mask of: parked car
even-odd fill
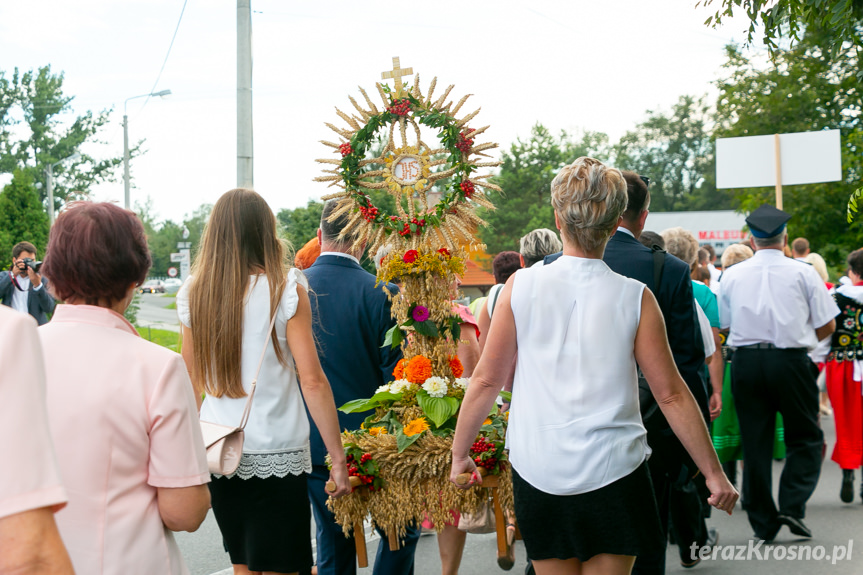
[[[165,280],[164,279],[163,283],[168,293],[176,293],[182,285],[183,281],[178,278],[169,278]]]
[[[166,293],[166,288],[164,283],[160,280],[149,280],[144,283],[138,290],[139,293],[152,293],[150,294],[159,293]]]

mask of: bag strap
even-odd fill
[[[662,248],[657,245],[653,245],[652,249],[654,266],[654,290],[658,290],[660,285],[665,261],[665,255],[667,252]]]
[[[267,338],[260,357],[255,376],[251,383],[251,387],[240,424],[238,429],[244,429],[247,423],[250,413],[252,401],[255,393],[257,381],[271,337],[272,333],[278,313],[279,306],[278,304],[274,313],[273,313],[269,327],[267,331]],[[278,301],[281,302],[281,296]]]

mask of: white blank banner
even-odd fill
[[[780,134],[780,141],[782,185],[790,185],[837,181],[842,179],[840,130],[825,130],[823,131]],[[770,186],[776,186],[776,172],[774,142],[774,135],[716,139],[716,160],[717,164],[716,183],[718,189]]]

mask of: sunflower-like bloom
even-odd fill
[[[419,417],[411,421],[403,427],[403,431],[405,435],[410,437],[424,432],[430,428],[428,423],[424,417]]]

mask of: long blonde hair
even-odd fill
[[[279,305],[287,272],[285,264],[286,249],[277,234],[274,214],[262,197],[254,191],[246,189],[234,189],[224,194],[216,203],[204,231],[197,256],[192,267],[194,281],[190,288],[190,309],[193,339],[194,365],[198,390],[215,397],[239,398],[246,395],[241,377],[242,344],[245,300],[251,274],[265,273],[269,286],[271,315]],[[273,330],[272,339],[278,361],[287,366],[287,359]]]

